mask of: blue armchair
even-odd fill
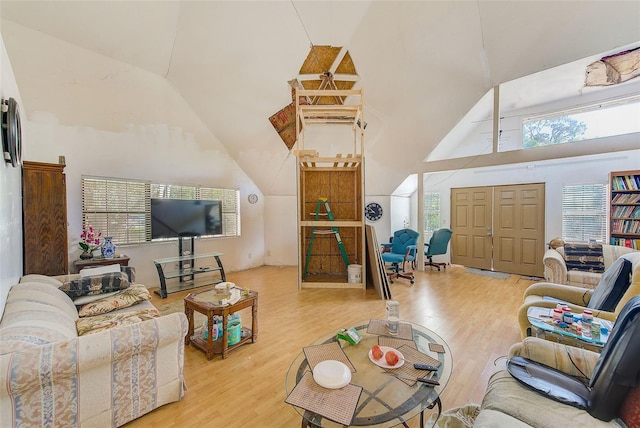
[[[419,233],[411,229],[404,229],[395,231],[390,244],[382,244],[386,251],[381,254],[382,261],[391,264],[391,269],[387,276],[392,284],[394,278],[402,278],[409,279],[411,284],[415,283],[413,271],[407,271],[405,268],[407,263],[414,264],[416,256],[417,244]]]
[[[453,231],[447,228],[435,230],[429,242],[430,243],[425,243],[425,247],[424,254],[426,259],[425,266],[437,267],[439,272],[442,265],[446,270],[446,263],[437,263],[433,262],[432,257],[435,255],[447,254],[448,245],[452,235]]]

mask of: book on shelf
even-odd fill
[[[619,193],[614,196],[612,200],[613,205],[614,204],[627,204],[640,203],[640,194],[629,194]]]
[[[628,205],[624,205],[622,206],[616,206],[613,211],[612,216],[615,218],[627,218],[640,219],[640,206]]]
[[[640,250],[640,239],[634,239],[620,238],[612,237],[610,241],[610,245],[622,246],[635,249]]]
[[[613,190],[621,191],[636,190],[640,190],[640,175],[626,175],[622,176],[614,176],[611,181]]]

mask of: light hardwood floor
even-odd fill
[[[187,390],[183,400],[162,407],[130,423],[126,427],[300,427],[300,416],[285,402],[284,378],[290,363],[303,347],[319,337],[371,318],[385,318],[385,304],[373,289],[361,290],[297,289],[296,266],[282,267],[264,267],[227,274],[227,280],[259,292],[258,316],[259,330],[257,343],[245,345],[231,352],[225,361],[218,356],[208,362],[202,352],[190,346],[185,349],[185,378]],[[423,325],[435,331],[447,341],[453,354],[454,365],[452,377],[442,397],[444,409],[469,403],[480,403],[496,359],[505,356],[510,346],[521,339],[516,314],[526,287],[535,281],[512,274],[506,280],[466,273],[463,266],[450,266],[444,271],[417,271],[415,285],[410,285],[406,280],[398,280],[391,284],[392,297],[400,302],[401,318]],[[171,294],[166,300],[154,294],[153,303],[159,307],[169,302],[182,299],[187,292]],[[246,310],[241,312],[242,319],[248,322],[251,315]],[[410,426],[419,426],[415,419]]]

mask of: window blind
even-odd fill
[[[82,177],[82,199],[83,225],[91,225],[105,236],[113,237],[114,242],[121,244],[138,243],[150,240],[151,236],[150,228],[146,226],[150,223],[150,207],[149,184],[142,181],[106,178]]]
[[[586,184],[584,185],[572,185],[564,186],[562,192],[562,238],[566,241],[588,242],[593,239],[600,243],[606,243],[607,192],[607,187],[603,184]]]
[[[166,199],[185,199],[194,200],[201,199],[222,201],[223,236],[240,236],[239,201],[239,191],[232,189],[223,189],[206,187],[162,184],[151,183],[143,181],[113,178],[95,177],[82,177],[82,198],[83,226],[91,225],[105,236],[111,236],[116,244],[133,244],[151,241],[151,217],[150,212],[151,198]]]

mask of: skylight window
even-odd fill
[[[619,100],[591,105],[578,109],[567,110],[523,120],[522,144],[525,149],[536,147],[568,143],[585,140],[626,134],[640,132],[640,97],[636,96]]]

